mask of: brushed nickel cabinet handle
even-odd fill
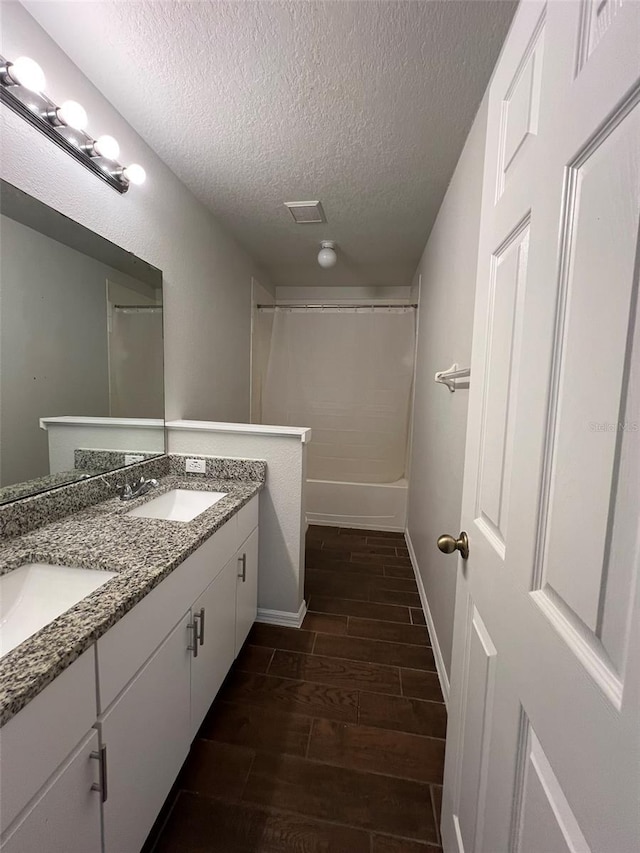
[[[100,747],[99,751],[92,751],[90,755],[91,758],[99,761],[99,769],[100,783],[92,783],[91,790],[96,791],[101,793],[101,802],[106,803],[108,796],[107,756],[107,749],[106,744]]]
[[[197,620],[198,618],[198,614],[194,614],[193,618],[193,622],[188,625],[188,628],[192,630],[193,634],[192,635],[193,637],[192,644],[188,645],[187,648],[188,650],[193,652],[193,657],[197,659],[198,653],[199,637]]]
[[[205,616],[205,609],[206,608],[202,607],[198,615],[199,621],[199,633],[198,631],[199,639],[199,644],[202,646],[204,643]]]
[[[246,582],[246,553],[243,553],[243,555],[237,559],[241,562],[242,566],[242,572],[237,577],[241,578],[243,583]]]

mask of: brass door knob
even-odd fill
[[[467,559],[469,555],[469,545],[467,533],[462,531],[457,539],[448,534],[441,535],[437,541],[437,545],[440,551],[447,554],[452,554],[455,550],[459,551],[463,559]]]

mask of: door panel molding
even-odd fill
[[[633,503],[633,479],[621,472],[622,444],[633,423],[625,412],[633,343],[638,284],[633,278],[638,248],[637,234],[640,205],[619,210],[612,191],[608,209],[603,212],[598,182],[613,186],[635,181],[640,196],[640,158],[634,153],[640,133],[640,86],[636,88],[585,144],[566,170],[560,246],[558,303],[553,351],[550,398],[544,447],[544,460],[531,588],[537,603],[615,706],[620,707],[630,624],[630,604],[634,581],[634,522],[627,508]],[[599,251],[598,265],[593,266],[592,236],[601,218],[606,222],[622,222],[621,235],[636,234],[631,245],[622,237],[607,235],[608,245]],[[579,498],[588,526],[570,524],[574,503]],[[607,269],[615,276],[616,288],[603,290],[599,283]],[[625,461],[637,467],[638,458],[627,440]],[[572,559],[581,565],[581,584],[573,583]],[[588,356],[599,340],[608,340],[607,351],[596,350],[590,363]],[[560,401],[568,399],[571,393],[571,413],[568,419]],[[618,514],[627,519],[626,526],[615,522]],[[610,376],[622,377],[613,384]],[[615,530],[615,559],[612,559]]]
[[[485,804],[487,792],[488,764],[493,714],[493,698],[495,689],[497,650],[481,617],[470,598],[468,605],[468,627],[466,639],[464,682],[465,712],[459,734],[460,758],[457,769],[456,801],[455,818],[459,833],[461,849],[474,850],[481,849],[484,824]],[[478,781],[474,786],[467,783],[471,777]],[[466,785],[461,784],[464,777]]]
[[[492,534],[489,539],[503,561],[506,554],[507,530],[512,452],[514,406],[518,383],[519,352],[523,317],[523,305],[526,287],[530,221],[529,211],[496,249],[491,259],[487,325],[487,352],[483,385],[482,417],[476,503],[476,516]]]
[[[591,853],[590,848],[580,829],[579,825],[539,740],[525,715],[525,736],[521,780],[522,788],[518,798],[519,811],[514,841],[513,853],[538,853],[542,850],[552,850],[556,853]]]
[[[546,6],[542,12],[520,62],[507,88],[502,103],[499,139],[499,155],[495,199],[497,203],[503,194],[517,161],[521,159],[523,149],[532,136],[537,136],[544,55],[544,30],[546,15]]]

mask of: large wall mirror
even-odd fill
[[[0,504],[165,453],[164,414],[162,272],[2,180],[0,184]]]

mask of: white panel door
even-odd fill
[[[469,537],[470,557],[459,561],[442,826],[444,850],[471,853],[637,853],[640,849],[640,583],[640,320],[638,313],[640,190],[640,3],[627,0],[525,0],[520,5],[490,86],[462,520]]]

